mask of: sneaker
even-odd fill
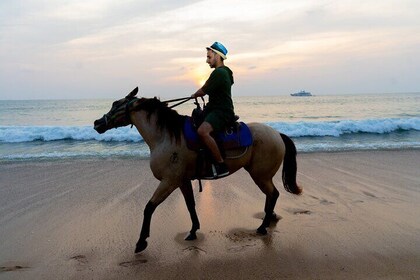
[[[216,163],[212,165],[213,172],[214,174],[214,178],[219,178],[224,177],[228,175],[229,175],[229,171],[225,163],[226,162],[221,162],[223,163]]]

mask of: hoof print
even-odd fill
[[[373,198],[377,198],[377,196],[375,196],[375,195],[371,193],[366,191],[362,191],[363,194],[369,197]]]
[[[16,271],[24,269],[28,269],[29,267],[19,265],[16,265],[12,266],[1,266],[0,268],[0,272],[9,272]]]
[[[126,267],[130,267],[142,264],[147,263],[147,260],[145,259],[137,259],[139,260],[128,261],[119,263],[119,266]]]
[[[303,214],[308,215],[312,214],[312,212],[308,210],[296,210],[292,212],[294,213],[292,214],[298,215]]]
[[[85,255],[77,255],[70,258],[70,260],[72,260],[76,262],[76,269],[79,271],[83,271],[86,267],[87,269],[88,261]]]
[[[240,252],[246,249],[247,248],[256,246],[256,244],[246,244],[246,245],[231,247],[232,248],[228,248],[228,251],[233,253],[238,252]]]
[[[184,253],[185,251],[189,251],[200,252],[207,253],[206,251],[196,246],[190,246],[183,249]]]
[[[69,259],[77,261],[79,264],[83,265],[88,263],[88,261],[86,257],[87,256],[81,255],[77,255],[72,257]]]

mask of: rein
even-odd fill
[[[173,99],[164,101],[162,102],[169,103],[178,101],[182,101],[180,102],[179,102],[173,105],[168,107],[168,108],[172,108],[171,109],[184,103],[193,98],[191,97],[183,97],[185,98],[181,98]]]
[[[184,97],[182,98],[172,99],[164,101],[161,102],[168,103],[180,101],[182,101],[173,105],[168,107],[168,108],[172,108],[171,109],[184,103],[192,99],[192,97]],[[129,113],[131,104],[132,104],[137,100],[139,100],[136,98],[134,98],[125,104],[125,109],[124,107],[125,113],[125,117],[127,121],[131,122],[130,115]],[[104,115],[106,124],[108,121],[108,116],[106,115]],[[132,125],[131,128],[133,125],[132,123]]]

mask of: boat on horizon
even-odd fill
[[[291,96],[311,96],[313,95],[309,92],[303,90],[295,93],[292,93]]]

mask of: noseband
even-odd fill
[[[104,119],[105,125],[106,127],[108,125],[107,114],[104,114],[102,118]]]
[[[115,119],[115,117],[118,113],[119,111],[124,110],[124,114],[125,122],[129,123],[127,124],[132,124],[131,118],[130,115],[130,106],[137,100],[139,100],[136,98],[131,98],[124,106],[124,108],[121,107],[123,106],[119,106],[111,116],[110,115],[111,112],[108,113],[103,115],[103,117],[106,126],[108,125],[110,120]]]

